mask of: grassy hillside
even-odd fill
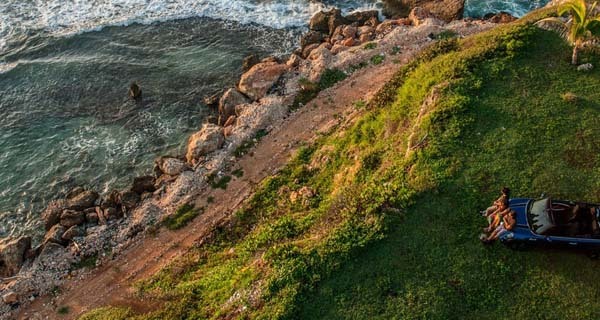
[[[144,319],[255,319],[344,319],[490,319],[507,318],[530,319],[587,319],[600,317],[598,263],[576,253],[543,251],[513,252],[499,245],[484,247],[476,240],[484,221],[475,214],[490,203],[504,184],[511,187],[515,196],[537,197],[542,191],[559,198],[600,201],[599,143],[600,129],[600,72],[579,73],[569,64],[570,48],[555,35],[528,25],[525,20],[465,40],[447,40],[437,43],[412,64],[402,69],[351,128],[337,130],[314,145],[306,146],[281,173],[268,179],[227,227],[217,230],[214,239],[139,286],[139,294],[161,305],[158,311],[143,316],[116,309],[101,309],[83,318]]]

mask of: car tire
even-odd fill
[[[508,247],[513,250],[518,251],[524,251],[528,249],[528,247],[526,243],[519,241],[513,241],[508,243]]]

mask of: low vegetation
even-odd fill
[[[196,208],[191,204],[185,204],[177,209],[175,213],[171,215],[166,217],[163,221],[164,226],[168,229],[173,230],[177,230],[182,228],[188,224],[192,220],[200,214],[202,210]]]
[[[551,251],[513,252],[499,245],[484,246],[476,239],[484,223],[477,212],[486,207],[504,185],[511,187],[515,196],[535,197],[544,192],[559,198],[596,201],[600,193],[599,149],[593,139],[599,135],[600,96],[594,88],[600,85],[600,72],[579,73],[571,67],[567,44],[554,33],[537,28],[530,23],[547,14],[538,12],[518,23],[503,26],[483,34],[461,40],[454,38],[441,40],[403,68],[366,106],[366,110],[351,128],[324,137],[301,151],[279,174],[269,177],[228,223],[215,229],[213,238],[138,286],[139,295],[165,303],[159,310],[140,315],[126,314],[117,319],[440,319],[600,319],[597,263],[575,253]],[[560,95],[567,91],[578,97],[575,105]],[[596,57],[583,57],[596,64]]]

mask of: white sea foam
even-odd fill
[[[234,21],[244,24],[254,23],[276,28],[283,28],[304,26],[314,13],[325,8],[324,4],[318,2],[303,0],[273,0],[269,1],[259,0],[34,0],[30,1],[16,0],[5,0],[0,3],[0,49],[7,44],[7,38],[36,30],[41,30],[54,35],[66,35],[99,29],[105,26],[124,25],[135,23],[149,24],[154,22],[193,17],[206,17]],[[334,3],[346,11],[361,9],[370,9],[378,7],[380,0],[348,0]]]

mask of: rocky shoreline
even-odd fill
[[[460,20],[448,19],[425,7],[412,8],[408,17],[380,21],[378,11],[357,12],[344,17],[338,9],[318,13],[311,19],[308,32],[302,36],[301,45],[286,61],[271,57],[260,60],[256,57],[249,57],[245,62],[245,71],[236,87],[227,88],[222,95],[207,99],[207,104],[212,104],[218,109],[219,117],[203,124],[199,131],[189,137],[187,151],[184,156],[164,156],[155,160],[154,175],[135,178],[131,187],[126,190],[110,192],[102,196],[94,191],[76,187],[63,199],[52,201],[41,214],[46,233],[40,245],[32,249],[32,239],[28,237],[1,239],[0,244],[0,319],[9,318],[15,310],[58,287],[68,277],[84,277],[85,269],[75,267],[79,265],[99,266],[157,228],[162,220],[171,215],[182,205],[192,203],[195,198],[210,186],[210,181],[226,176],[235,166],[237,157],[249,151],[249,147],[259,139],[257,133],[270,131],[298,107],[307,103],[315,90],[320,90],[318,84],[333,70],[346,76],[370,63],[376,64],[416,45],[417,36],[425,32],[427,37],[418,41],[432,41],[447,32],[460,37],[466,29],[477,28],[486,29],[493,23],[513,21],[512,17],[497,14],[486,21],[468,19]]]

